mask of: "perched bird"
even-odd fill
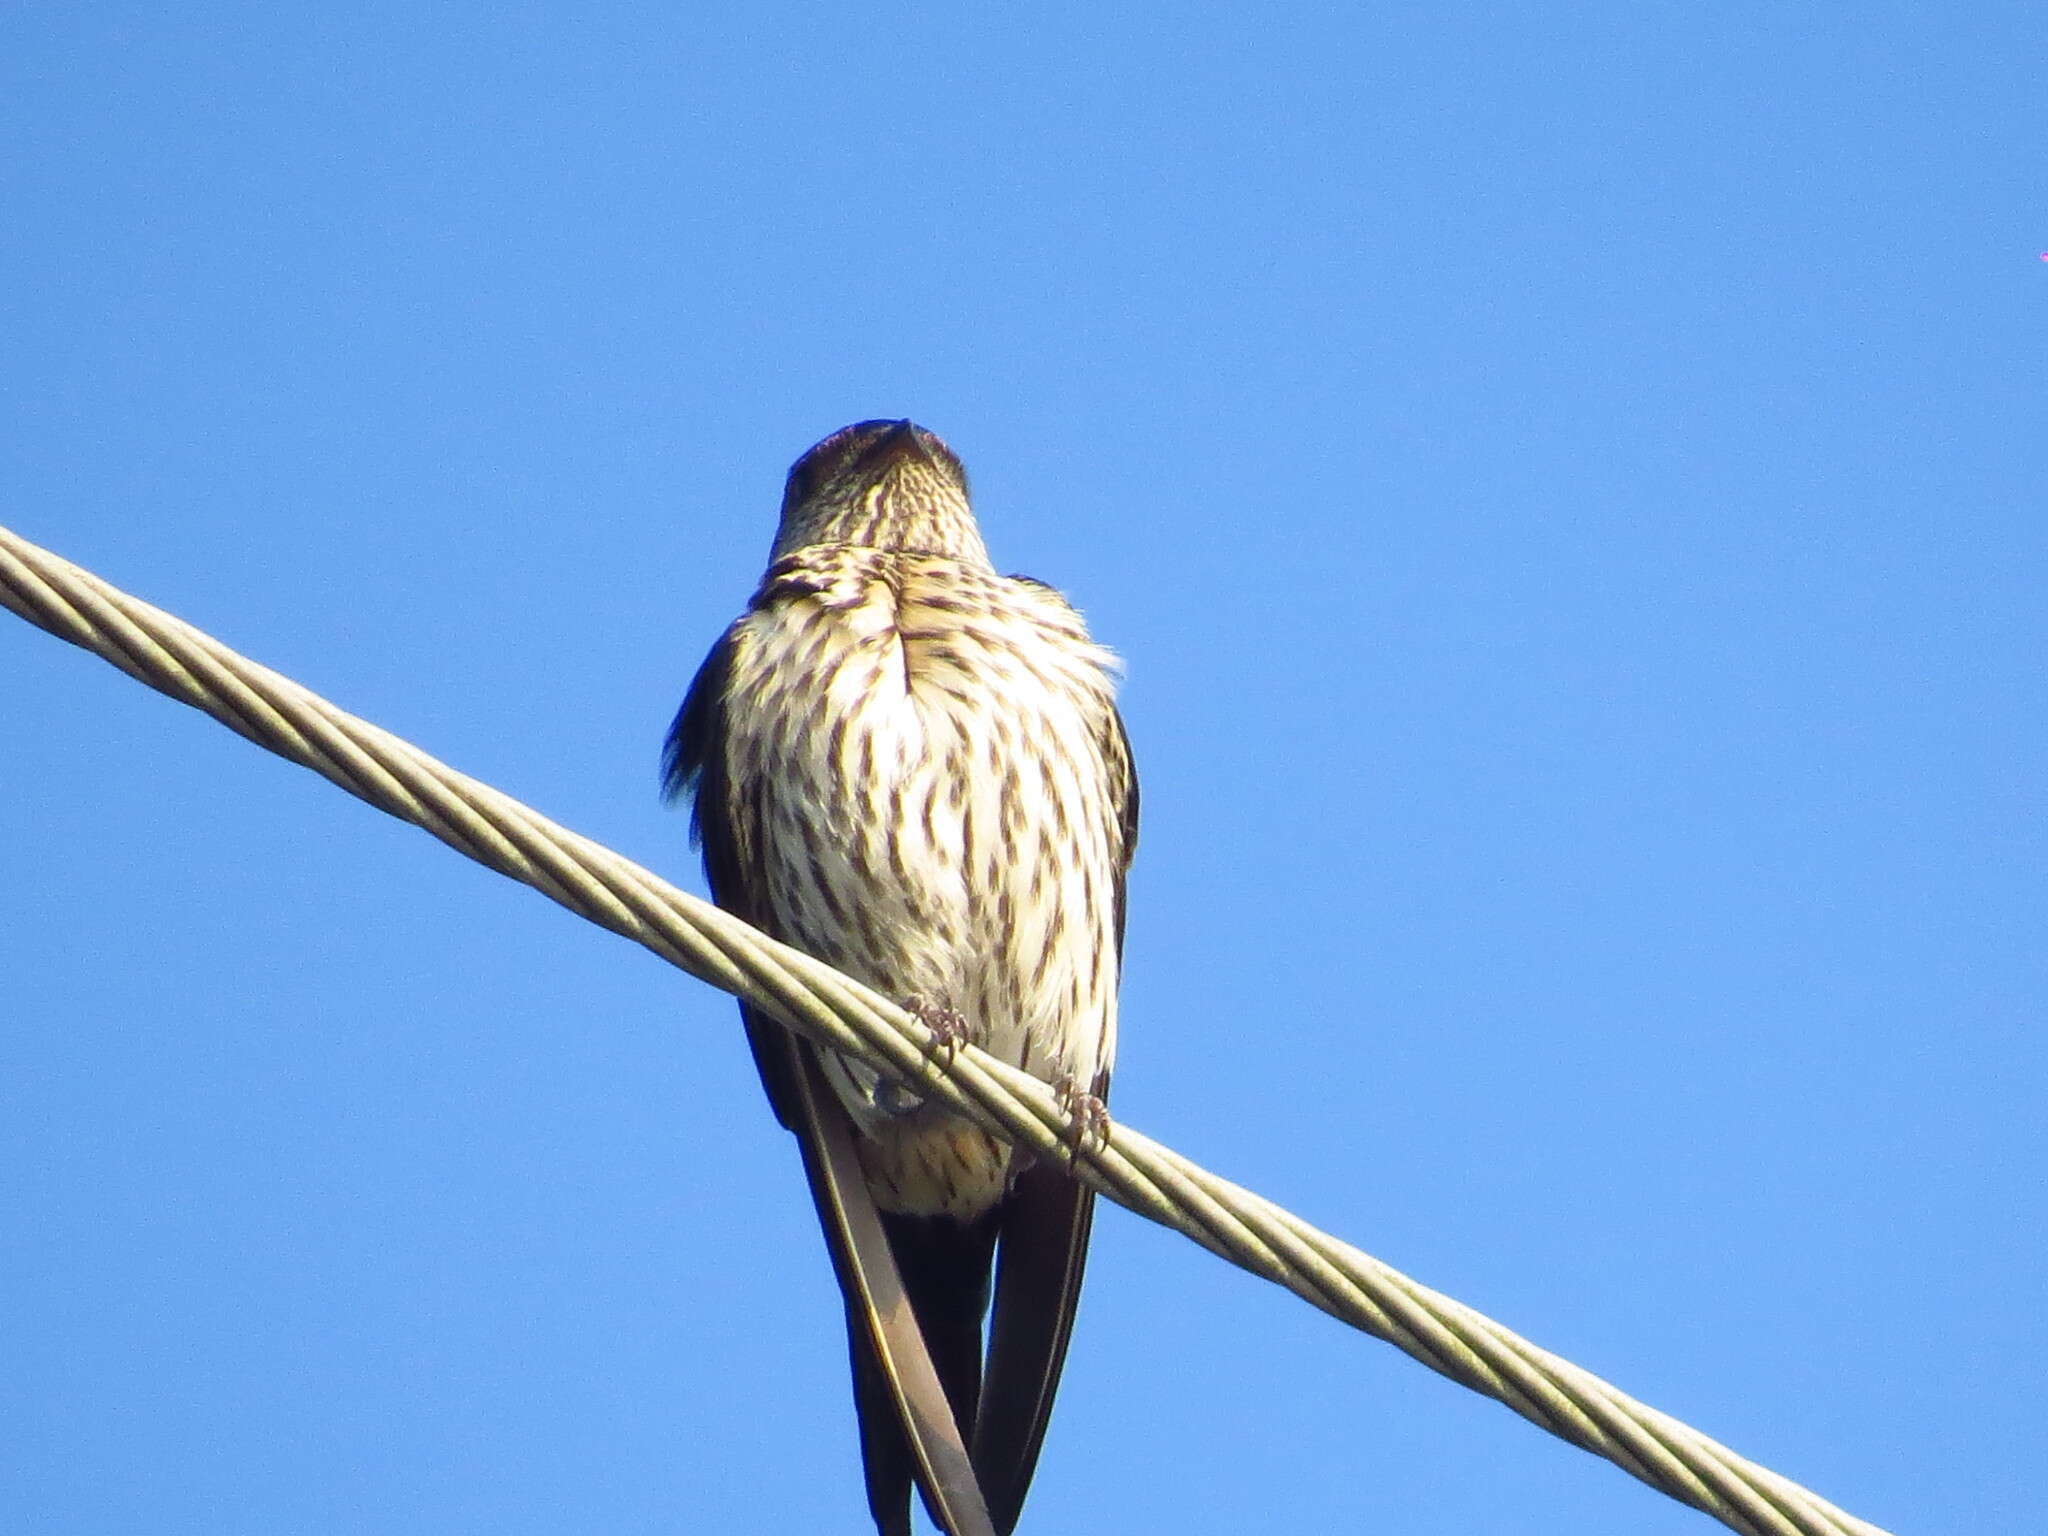
[[[790,472],[768,568],[745,613],[722,635],[697,674],[666,741],[665,788],[671,797],[695,790],[694,826],[717,903],[909,1007],[934,1028],[936,1046],[965,1040],[1063,1089],[1082,1111],[1100,1112],[1114,1052],[1126,871],[1135,845],[1138,792],[1126,736],[1114,703],[1114,660],[1052,587],[995,572],[981,540],[960,461],[935,435],[905,420],[849,425],[808,450]],[[1033,1473],[1074,1319],[1093,1200],[1062,1166],[1035,1162],[859,1062],[810,1046],[743,1004],[744,1025],[774,1113],[796,1137],[844,1298],[869,1505],[882,1536],[908,1536],[913,1481],[935,1521],[954,1536],[1008,1536]]]

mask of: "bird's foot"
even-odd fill
[[[918,997],[905,1000],[904,1007],[931,1031],[931,1055],[943,1054],[949,1059],[960,1044],[965,1043],[969,1037],[967,1019],[960,1011]]]
[[[1072,1074],[1064,1074],[1053,1084],[1055,1093],[1069,1121],[1066,1142],[1070,1163],[1079,1160],[1084,1146],[1091,1144],[1099,1146],[1106,1140],[1110,1124],[1104,1093],[1107,1088],[1107,1073],[1098,1072],[1089,1088],[1083,1089]]]

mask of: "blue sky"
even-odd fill
[[[2043,12],[2017,4],[1063,9],[860,8],[749,6],[12,7],[0,24],[7,218],[0,226],[1,521],[694,889],[683,821],[653,796],[658,739],[691,671],[759,571],[787,461],[847,420],[913,415],[964,455],[998,563],[1060,584],[1123,656],[1146,814],[1133,894],[1118,1114],[1866,1517],[1904,1532],[2015,1530],[2039,1509],[2043,1364],[2043,518]],[[729,1001],[26,626],[0,617],[0,1001],[6,1525],[38,1534],[865,1530],[834,1294],[791,1148],[761,1103]],[[1025,1530],[1678,1533],[1711,1524],[1169,1235],[1111,1210]]]

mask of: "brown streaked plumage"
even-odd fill
[[[671,729],[665,768],[670,794],[695,789],[695,826],[719,904],[1042,1079],[1103,1096],[1114,1054],[1125,876],[1136,837],[1137,785],[1113,694],[1113,660],[1051,587],[995,573],[979,536],[959,462],[937,437],[906,421],[851,425],[814,446],[791,470],[769,567],[749,607],[706,658]],[[813,1048],[745,1008],[741,1010],[771,1104],[798,1141],[845,1300],[870,1508],[883,1536],[908,1536],[913,1481],[939,1525],[958,1536],[1011,1531],[1033,1472],[1074,1317],[1093,1199],[1060,1168],[1026,1163],[998,1142],[856,1063]]]

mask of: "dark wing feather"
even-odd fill
[[[809,1046],[770,1024],[792,1048],[793,1126],[845,1302],[870,1509],[883,1536],[909,1536],[909,1491],[913,1472],[937,1521],[954,1536],[995,1536],[968,1452],[883,1225],[858,1165],[852,1124],[825,1081]]]
[[[671,803],[694,788],[699,790],[692,838],[701,838],[705,772],[715,768],[723,779],[722,758],[725,706],[737,625],[723,634],[700,665],[665,739],[662,760],[662,794]]]
[[[1112,706],[1101,743],[1107,765],[1120,837],[1114,889],[1115,933],[1119,961],[1123,952],[1125,924],[1127,875],[1137,848],[1140,801],[1139,785],[1127,732],[1119,712]]]
[[[1007,1536],[1018,1520],[1039,1455],[1073,1327],[1092,1224],[1094,1193],[1058,1167],[1039,1163],[1020,1172],[1004,1205],[983,1394],[974,1429],[974,1465],[998,1533]],[[1137,837],[1138,786],[1123,722],[1112,708],[1101,741],[1120,837],[1113,892],[1115,941],[1122,957],[1126,880]],[[1107,1099],[1108,1071],[1094,1085],[1080,1085]]]
[[[1094,1194],[1060,1167],[1039,1162],[1019,1173],[1002,1209],[999,1251],[982,1398],[974,1429],[973,1463],[997,1531],[1007,1536],[1017,1522],[1038,1459],[1071,1334],[1082,1281],[1093,1210]]]
[[[845,1303],[870,1507],[883,1536],[910,1536],[909,1493],[915,1475],[937,1517],[955,1536],[994,1536],[958,1423],[911,1305],[885,1228],[857,1165],[853,1126],[824,1079],[812,1047],[744,1003],[740,1012],[764,1087],[779,1121],[795,1135]],[[722,908],[776,936],[762,892],[754,811],[732,780],[724,747],[734,631],[727,631],[702,664],[671,727],[663,755],[663,788],[670,799],[695,789],[692,834],[701,845],[712,894]]]
[[[714,645],[692,681],[665,741],[662,763],[662,794],[671,801],[694,791],[691,825],[692,841],[700,846],[713,899],[721,908],[764,930],[773,923],[760,896],[755,850],[758,845],[750,809],[734,795],[725,751],[727,695],[737,629],[735,625]],[[743,1005],[740,1012],[765,1093],[781,1125],[793,1131],[790,1036],[778,1025]]]

